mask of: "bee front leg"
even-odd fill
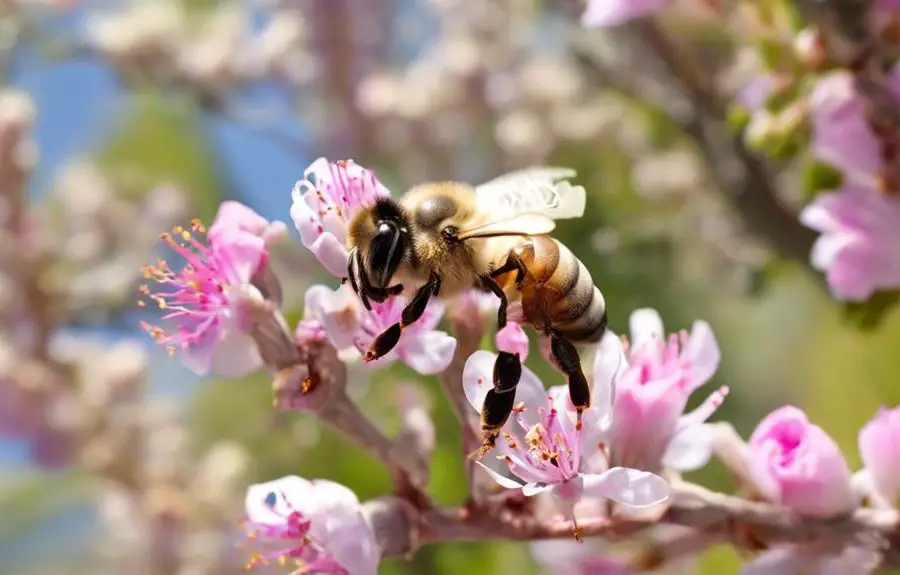
[[[571,400],[577,412],[578,422],[580,428],[582,412],[590,407],[590,388],[582,369],[579,354],[572,343],[554,331],[548,332],[551,345],[551,355],[560,368],[568,378],[568,386]]]
[[[398,342],[404,328],[419,320],[423,314],[430,299],[440,289],[440,280],[435,277],[429,282],[420,288],[402,312],[400,322],[394,324],[383,331],[375,338],[364,357],[365,361],[371,361],[381,358],[392,350]],[[394,289],[388,287],[389,291]]]

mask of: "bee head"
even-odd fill
[[[391,279],[403,260],[410,246],[410,234],[407,218],[398,205],[391,199],[379,199],[372,211],[374,230],[367,256],[366,267],[375,287],[383,289],[387,287]]]

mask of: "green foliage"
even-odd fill
[[[882,326],[887,313],[893,309],[900,299],[900,292],[887,292],[879,291],[866,301],[861,303],[853,302],[846,304],[843,308],[845,322],[862,331],[869,332]]]
[[[800,174],[802,188],[807,199],[811,199],[820,192],[838,189],[842,184],[843,176],[841,172],[828,164],[819,161],[811,157],[802,163]]]
[[[139,196],[154,186],[167,181],[183,187],[195,200],[196,216],[208,221],[213,217],[220,199],[214,162],[202,134],[198,119],[187,106],[172,105],[173,100],[151,92],[135,97],[133,111],[123,118],[117,129],[101,150],[98,159],[101,166],[121,185],[124,192]]]

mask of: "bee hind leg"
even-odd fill
[[[574,345],[555,331],[549,331],[552,358],[567,377],[570,397],[578,415],[578,425],[581,426],[581,413],[590,407],[590,388],[582,369],[579,355]]]
[[[515,391],[522,374],[522,365],[518,354],[501,351],[494,363],[493,376],[493,387],[486,395],[481,412],[481,428],[483,437],[482,444],[479,449],[470,455],[471,459],[479,460],[493,448],[503,426],[513,411],[515,400]]]
[[[402,311],[401,320],[386,329],[376,336],[365,355],[365,361],[371,361],[381,358],[392,350],[398,342],[404,328],[419,320],[424,313],[430,298],[440,289],[440,280],[434,277],[430,282],[422,286],[416,293],[412,299]]]

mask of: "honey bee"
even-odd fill
[[[566,181],[576,174],[572,169],[546,167],[516,171],[476,187],[453,181],[425,183],[411,189],[399,199],[381,198],[355,215],[348,228],[348,280],[366,308],[417,286],[398,323],[393,324],[375,338],[364,358],[369,361],[383,357],[396,345],[404,328],[420,319],[431,297],[448,299],[472,288],[496,295],[500,302],[497,318],[498,328],[506,326],[508,305],[520,302],[524,321],[549,339],[552,360],[567,377],[570,395],[580,421],[582,412],[590,406],[590,391],[574,344],[599,342],[608,324],[604,298],[583,263],[563,244],[548,235],[555,227],[555,220],[582,217],[585,207],[585,190]],[[473,456],[480,457],[492,448],[502,428],[514,409],[515,391],[523,370],[518,354],[500,351],[493,370],[493,387],[486,395],[481,414],[483,445]]]

